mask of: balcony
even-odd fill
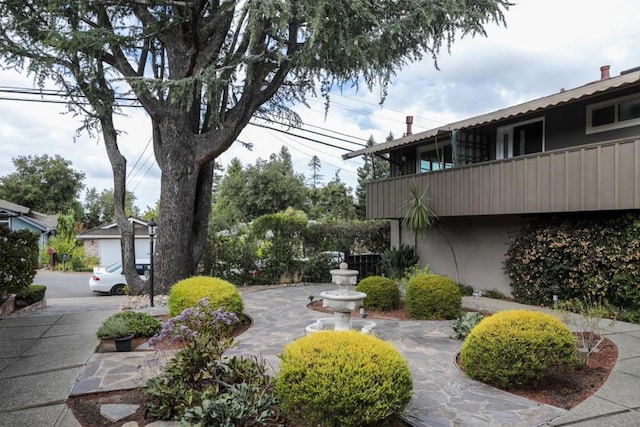
[[[414,182],[425,194],[428,204],[439,217],[593,211],[640,209],[640,138],[587,145],[470,165],[463,167],[372,182],[367,184],[367,218],[403,218],[410,189]]]

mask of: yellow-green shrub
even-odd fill
[[[397,309],[400,304],[400,292],[397,284],[392,280],[388,278],[380,276],[370,276],[360,281],[356,287],[356,291],[363,292],[367,294],[363,303],[364,307],[375,310],[386,311]]]
[[[185,279],[175,284],[170,290],[168,300],[169,316],[173,317],[179,314],[186,308],[194,307],[201,298],[209,297],[211,306],[217,308],[223,308],[227,311],[235,313],[238,317],[242,317],[243,305],[243,301],[241,296],[236,287],[232,284],[224,280],[218,278],[203,276],[197,276]]]
[[[515,385],[530,384],[542,378],[548,368],[570,363],[574,360],[576,348],[572,333],[560,320],[548,314],[523,310],[510,310],[497,313],[482,320],[469,334],[463,344],[460,356],[462,366],[465,372],[472,378],[503,388]]]
[[[292,419],[303,421],[303,425],[344,426],[356,426],[379,425],[381,421],[404,411],[412,396],[412,380],[407,361],[391,344],[372,336],[353,331],[325,331],[306,336],[286,346],[283,353],[281,366],[276,385],[276,389],[281,402],[281,409]]]
[[[461,306],[461,296],[459,287],[455,282],[447,277],[433,274],[420,274],[413,277],[409,282],[406,293],[405,302],[406,311],[409,317],[415,319],[433,320],[450,319],[454,319],[460,316]]]

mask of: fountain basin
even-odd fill
[[[305,328],[307,334],[326,331],[340,330],[336,328],[336,318],[323,318],[316,321],[310,325]],[[363,320],[358,319],[350,321],[350,329],[358,331],[365,334],[369,334],[376,325],[374,321]]]
[[[329,308],[337,312],[350,312],[357,309],[361,306],[366,295],[365,293],[344,289],[324,291],[319,294],[323,299],[323,307]]]

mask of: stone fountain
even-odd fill
[[[363,333],[369,333],[375,326],[374,322],[362,319],[351,319],[351,312],[360,308],[367,294],[350,289],[350,287],[356,285],[358,272],[357,270],[349,270],[347,264],[342,262],[339,269],[331,270],[332,282],[338,285],[338,290],[321,291],[320,295],[323,300],[323,307],[333,310],[334,314],[333,318],[323,318],[306,327],[307,334],[326,330],[347,331],[352,329],[361,331]]]

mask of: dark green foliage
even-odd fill
[[[11,159],[17,171],[0,178],[0,198],[21,205],[25,206],[42,213],[54,214],[71,210],[76,213],[81,212],[81,207],[77,199],[81,190],[84,186],[82,182],[86,175],[71,168],[72,163],[58,155],[51,157],[45,154],[41,156],[21,156]]]
[[[0,227],[0,296],[7,293],[19,292],[29,287],[32,283],[35,276],[38,265],[38,236],[27,230],[12,231],[5,227]]]
[[[477,312],[469,312],[462,315],[462,316],[452,321],[451,326],[454,332],[451,336],[451,338],[456,339],[464,339],[470,332],[484,317],[483,315]]]
[[[244,359],[233,357],[227,363],[224,380],[229,382],[231,386],[222,392],[217,387],[205,389],[202,395],[202,402],[187,409],[182,417],[181,422],[192,425],[231,427],[241,426],[282,425],[275,388],[275,381],[266,371],[266,367],[263,361],[254,358],[250,359]]]
[[[506,298],[505,294],[500,291],[496,289],[492,289],[488,290],[484,289],[481,291],[483,297],[494,299],[506,299]]]
[[[128,334],[132,334],[135,337],[150,337],[156,334],[161,330],[162,324],[160,321],[147,313],[131,311],[122,311],[112,315],[103,322],[96,334],[99,339],[106,339],[115,338],[111,332],[112,328],[112,323],[117,322],[124,322]]]
[[[414,247],[402,244],[398,248],[394,247],[386,250],[380,253],[380,262],[382,271],[389,277],[394,278],[398,278],[402,277],[406,269],[418,263],[419,258],[415,253]]]
[[[502,388],[533,383],[542,378],[550,367],[573,364],[576,353],[576,345],[571,331],[559,320],[551,315],[539,312],[520,310],[507,310],[492,315],[482,320],[469,334],[463,344],[460,357],[464,371],[472,378]]]
[[[46,286],[42,285],[29,285],[27,288],[22,290],[16,294],[16,303],[19,305],[28,306],[36,303],[40,301],[44,300],[46,291]]]
[[[331,264],[330,257],[326,254],[319,253],[310,257],[308,262],[305,263],[303,267],[303,275],[311,277],[311,282],[316,283],[331,283],[331,275],[330,270],[339,267]]]
[[[560,298],[566,299],[587,297],[595,301],[607,301],[619,307],[637,307],[640,303],[640,289],[637,285],[640,281],[640,217],[637,213],[576,215],[548,218],[530,224],[513,237],[505,257],[504,266],[511,282],[513,296],[521,303],[552,305],[551,285],[558,285]]]
[[[461,297],[458,285],[452,280],[444,276],[432,274],[418,275],[411,279],[407,287],[405,301],[406,311],[409,317],[416,319],[433,320],[454,319],[460,316],[461,304]]]
[[[252,224],[253,232],[256,237],[264,242],[261,248],[261,258],[267,263],[262,273],[268,277],[272,283],[278,283],[281,276],[300,273],[294,261],[302,257],[302,234],[307,225],[307,218],[303,211],[288,209],[282,212],[260,216]]]
[[[459,283],[458,285],[460,290],[461,296],[472,296],[474,291],[474,288],[470,285]]]
[[[342,251],[348,250],[355,252],[361,248],[370,252],[379,253],[389,247],[390,237],[390,222],[386,220],[379,220],[359,221],[355,221],[332,221],[317,223],[309,223],[303,234],[305,248],[312,253],[337,250]]]
[[[363,292],[367,294],[363,304],[365,308],[374,310],[389,311],[399,308],[400,304],[400,292],[397,284],[392,280],[388,278],[379,276],[370,276],[360,281],[356,287],[356,291]]]

